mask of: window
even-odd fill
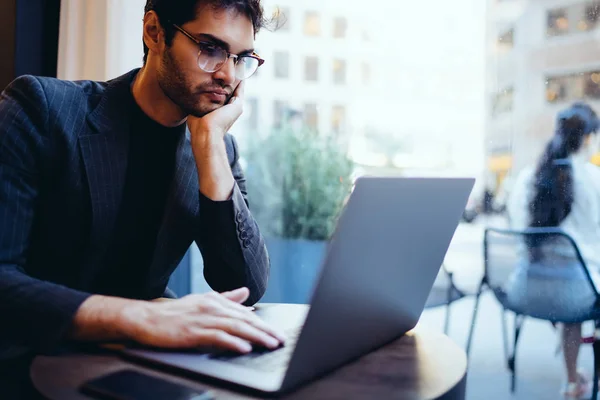
[[[502,33],[498,36],[498,48],[501,50],[511,50],[514,46],[514,29],[509,29],[509,30]]]
[[[370,84],[371,82],[371,66],[367,63],[366,62],[361,64],[361,76],[363,84]]]
[[[336,38],[345,38],[346,36],[347,26],[347,22],[346,18],[342,17],[338,17],[334,19],[333,37]]]
[[[494,95],[492,106],[492,114],[495,116],[512,111],[513,107],[514,96],[514,92],[513,88],[509,88],[502,90]]]
[[[304,122],[307,127],[314,129],[318,129],[318,106],[314,103],[309,103],[304,105]]]
[[[592,97],[597,90],[595,80],[600,81],[600,75],[591,72],[589,73],[583,73],[560,76],[549,77],[546,81],[546,99],[548,103],[552,103],[567,102],[580,99],[587,97]]]
[[[273,104],[273,127],[277,128],[281,127],[284,122],[288,120],[289,114],[288,116],[289,110],[289,106],[287,101],[279,100],[275,100]]]
[[[585,97],[591,99],[596,99],[594,100],[600,99],[600,71],[589,72],[584,74],[584,89]]]
[[[547,36],[551,37],[555,36],[559,36],[568,33],[569,29],[569,22],[566,9],[562,8],[548,11],[547,20]]]
[[[337,218],[355,179],[362,176],[477,176],[464,218],[458,225],[444,261],[459,288],[469,288],[480,281],[485,261],[482,254],[483,231],[489,226],[520,229],[534,222],[530,213],[533,185],[517,187],[521,171],[535,172],[543,154],[556,131],[557,115],[577,101],[585,102],[600,115],[600,0],[518,0],[412,1],[390,0],[375,2],[286,0],[263,2],[265,7],[281,3],[280,16],[286,20],[279,32],[266,29],[254,38],[257,51],[267,62],[246,85],[246,112],[232,131],[240,136],[239,159],[245,173],[248,201],[270,254],[271,278],[262,302],[279,303],[308,303]],[[59,65],[61,77],[109,79],[139,65],[142,51],[139,40],[143,9],[134,0],[110,1],[115,12],[99,13],[89,5],[83,13],[62,13],[68,35],[61,38],[61,47],[68,50]],[[503,367],[496,351],[503,341],[497,301],[490,295],[489,301],[481,301],[474,339],[481,338],[469,360],[468,399],[508,398],[506,379],[488,379]],[[518,343],[537,373],[518,375],[535,399],[556,399],[565,377],[563,359],[551,359],[556,335],[543,321],[531,321]],[[499,279],[519,278],[528,259],[512,251],[490,249],[490,260],[495,261]],[[101,34],[73,46],[92,17],[102,27],[113,27],[121,33],[117,42]],[[212,290],[204,282],[201,254],[196,249],[190,258],[194,293]],[[407,209],[400,200],[397,212],[438,215],[447,192],[440,191],[435,199],[427,198],[427,210]],[[425,309],[420,323],[425,329],[441,330],[444,313]],[[116,51],[102,68],[95,68],[92,47]],[[563,190],[553,187],[544,208],[553,209]],[[442,275],[431,293],[447,293],[448,278]],[[522,202],[523,221],[516,221],[508,207]],[[437,218],[424,219],[409,229],[424,229]],[[597,218],[580,214],[571,220],[596,223]],[[549,292],[555,297],[566,292],[557,283]],[[561,161],[546,164],[562,176]],[[592,355],[589,347],[580,353],[585,364]],[[584,337],[593,333],[593,324],[583,324]],[[119,26],[120,15],[132,15],[123,21],[138,21]],[[573,179],[573,192],[576,199],[580,184]],[[525,292],[544,295],[549,291],[534,289]],[[547,184],[539,174],[531,183]],[[555,310],[547,309],[541,313],[556,316]],[[600,153],[591,159],[600,166]],[[600,203],[583,209],[600,209]],[[385,218],[372,209],[374,218]],[[192,50],[193,43],[180,39]],[[600,254],[597,244],[590,252]],[[491,208],[489,192],[494,194]]]
[[[332,131],[337,134],[341,133],[345,130],[346,116],[346,108],[342,105],[336,105],[332,107],[331,123],[332,121]]]
[[[289,53],[287,52],[276,51],[274,54],[275,78],[289,78]]]
[[[600,2],[595,2],[590,4],[586,4],[583,14],[578,24],[578,29],[581,31],[587,31],[595,29],[597,25],[599,17],[600,7]]]
[[[341,85],[346,83],[346,62],[343,60],[337,60],[337,59],[333,61],[333,82],[338,85]]]
[[[320,36],[320,19],[318,13],[314,12],[307,12],[305,15],[304,31],[305,35],[310,36]]]
[[[366,30],[362,30],[361,35],[362,40],[365,42],[369,42],[371,41],[371,37],[370,33]]]
[[[318,79],[318,74],[319,62],[318,57],[310,56],[305,58],[305,80],[308,81],[317,81]]]
[[[287,7],[277,7],[273,15],[276,21],[277,32],[290,32],[290,9]]]

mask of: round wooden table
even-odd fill
[[[410,400],[423,399],[464,400],[466,387],[467,361],[465,352],[447,337],[441,333],[417,329],[392,343],[360,358],[356,361],[340,368],[316,381],[311,382],[280,398],[291,399],[402,399]],[[38,356],[31,365],[30,372],[33,385],[44,396],[53,400],[68,400],[91,399],[78,391],[79,387],[87,380],[125,368],[131,368],[175,382],[180,382],[199,389],[210,389],[217,399],[257,399],[256,395],[229,390],[224,386],[216,386],[203,383],[200,378],[196,380],[135,364],[120,358],[117,354],[110,353],[90,354],[77,353],[57,356]]]

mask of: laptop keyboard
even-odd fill
[[[210,358],[222,361],[228,362],[246,367],[258,369],[262,371],[269,372],[275,371],[287,365],[290,359],[296,344],[300,332],[300,328],[295,328],[284,332],[287,339],[285,345],[275,349],[269,349],[262,347],[255,347],[252,352],[245,354],[241,354],[229,351],[217,353],[210,356]]]

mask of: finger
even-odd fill
[[[221,293],[222,297],[224,297],[229,300],[236,303],[240,304],[246,301],[248,298],[250,294],[249,289],[245,287],[242,287],[235,290]]]
[[[263,332],[274,338],[281,343],[285,343],[286,339],[284,334],[277,329],[269,325],[261,319],[255,314],[245,309],[242,310],[224,307],[212,315],[241,320],[253,326]]]
[[[198,347],[211,346],[242,353],[248,353],[253,350],[250,343],[236,336],[230,334],[222,330],[216,329],[197,328],[190,331],[194,336],[193,343],[193,347]]]
[[[243,101],[244,97],[245,89],[245,81],[241,81],[236,88],[233,93],[232,100],[235,99],[235,101]]]
[[[272,349],[276,348],[281,344],[278,340],[270,335],[243,320],[232,318],[210,316],[208,317],[202,317],[199,321],[203,328],[212,329],[217,329],[222,330],[233,336],[243,339],[249,342],[258,344],[267,348]]]
[[[231,95],[231,97],[229,100],[228,104],[240,104],[240,108],[243,102],[244,98],[244,81],[241,81],[235,89]]]

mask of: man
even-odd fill
[[[263,239],[246,203],[245,179],[239,165],[236,141],[226,133],[242,112],[243,80],[252,75],[263,61],[253,52],[254,36],[264,22],[259,0],[148,0],[143,25],[144,67],[105,83],[87,81],[73,82],[27,76],[15,80],[0,97],[0,298],[0,358],[49,350],[65,338],[80,341],[133,340],[143,344],[171,348],[213,346],[246,353],[256,344],[274,349],[285,339],[246,308],[260,299],[266,288],[270,264]],[[216,293],[188,296],[178,300],[148,301],[169,296],[167,280],[194,239],[203,253],[205,277]]]

